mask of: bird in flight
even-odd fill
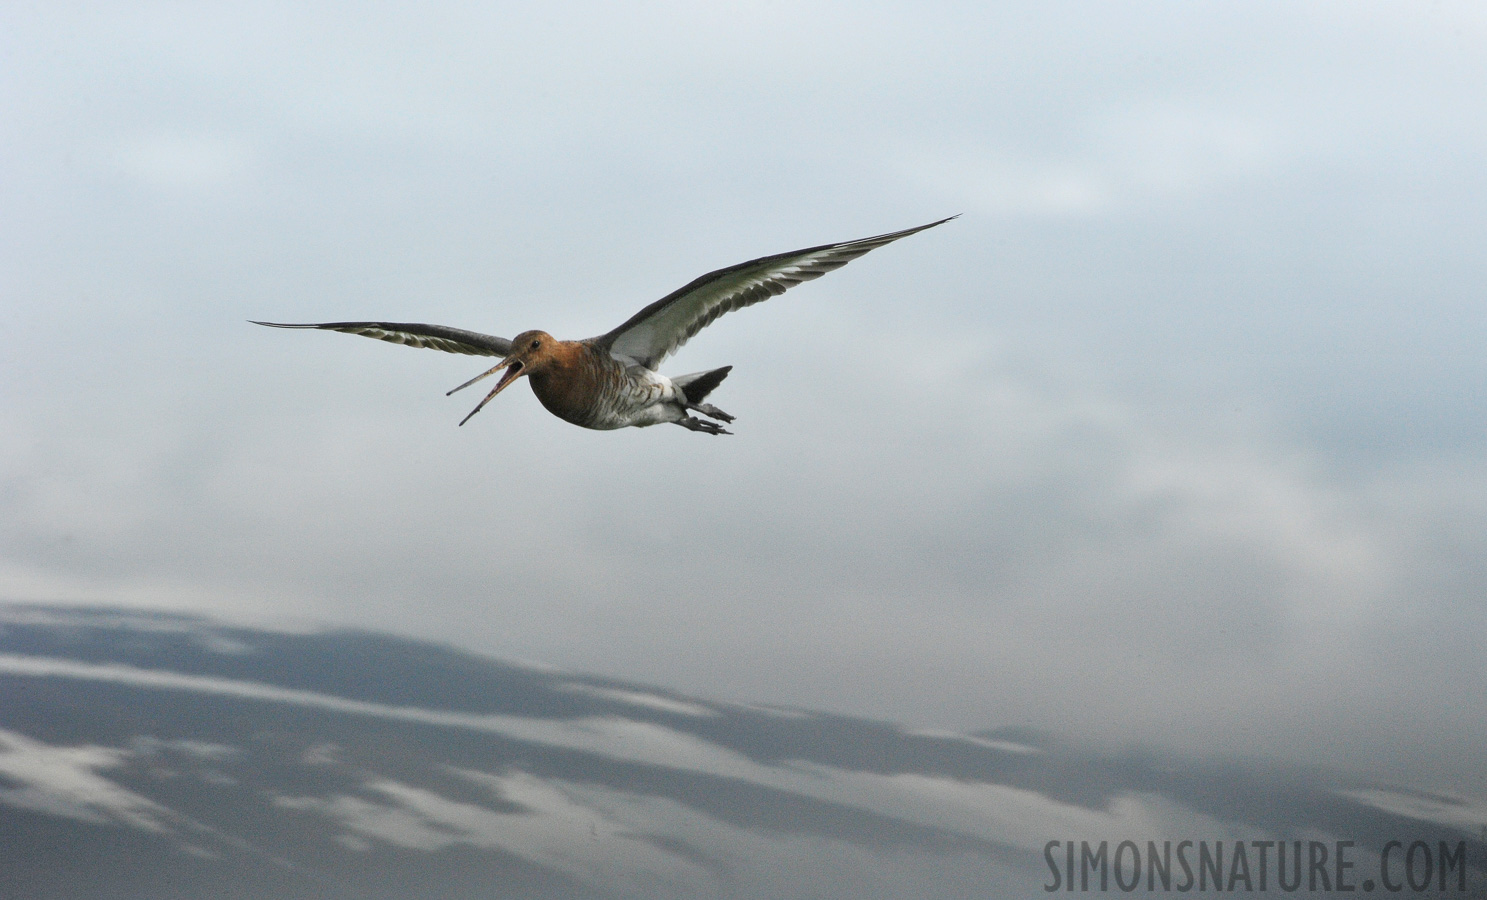
[[[512,382],[525,375],[542,405],[563,420],[586,428],[604,430],[672,423],[706,434],[731,434],[721,426],[735,418],[703,400],[726,378],[732,366],[672,377],[659,374],[657,366],[695,334],[723,314],[759,302],[840,267],[874,249],[951,220],[952,216],[926,225],[859,240],[831,244],[763,257],[711,272],[647,306],[609,333],[579,341],[558,340],[540,329],[523,332],[511,340],[447,326],[412,323],[364,322],[293,324],[253,321],[269,327],[339,331],[407,345],[466,355],[503,357],[497,365],[447,393],[452,394],[504,369],[493,390],[458,424],[463,425]]]

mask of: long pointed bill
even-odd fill
[[[446,397],[450,395],[474,384],[512,364],[515,361],[509,357],[494,367],[447,392]]]
[[[491,391],[458,425],[462,426],[498,394],[522,374],[524,367],[521,362],[508,360],[500,364],[491,370],[462,386],[463,387],[509,365],[510,367]]]

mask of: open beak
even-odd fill
[[[492,368],[448,392],[448,396],[503,369],[507,370],[489,394],[459,423],[461,426],[477,413],[499,393],[523,374],[525,367],[522,361],[513,357],[509,357]]]

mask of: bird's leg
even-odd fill
[[[717,424],[694,417],[688,416],[673,423],[691,430],[715,435],[720,434],[733,434]]]
[[[719,420],[725,422],[732,422],[735,417],[724,412],[711,404],[699,403],[689,403],[685,408],[694,410],[702,414]]]

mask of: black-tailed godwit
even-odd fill
[[[460,422],[461,426],[518,377],[527,376],[538,399],[555,416],[582,427],[605,430],[670,422],[707,434],[730,434],[716,422],[692,416],[694,412],[726,424],[735,418],[703,400],[729,373],[731,366],[671,378],[659,373],[655,367],[696,333],[723,314],[765,300],[803,282],[815,279],[874,249],[950,220],[954,216],[921,226],[861,240],[830,244],[764,257],[708,273],[639,311],[623,324],[602,336],[576,341],[561,341],[540,330],[525,331],[511,340],[452,327],[414,323],[358,322],[303,324],[253,322],[273,327],[329,330],[357,334],[386,341],[468,355],[505,357],[497,365],[447,393],[451,394],[501,370],[507,370],[487,396]]]

